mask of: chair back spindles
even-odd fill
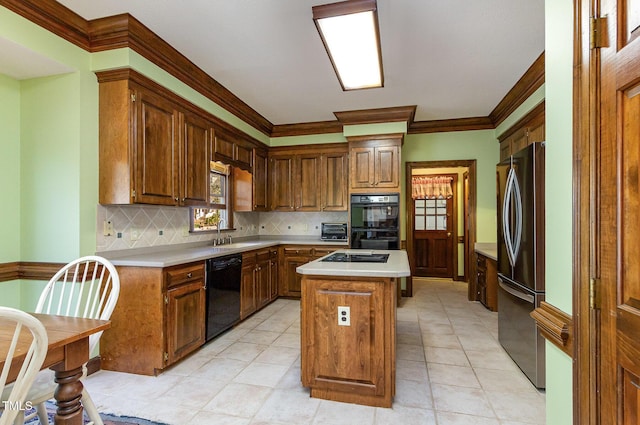
[[[119,293],[119,280],[117,272],[114,266],[102,257],[94,256],[87,256],[78,259],[68,264],[53,276],[43,291],[36,307],[35,311],[41,313],[106,320],[110,318],[116,303]],[[101,332],[90,336],[90,350],[94,348],[101,336]],[[117,284],[113,281],[118,278]]]
[[[7,307],[0,307],[0,320],[15,325],[12,341],[5,357],[5,362],[0,375],[0,390],[4,389],[7,382],[8,376],[16,351],[18,340],[28,337],[25,327],[29,332],[32,339],[17,376],[8,393],[6,400],[3,393],[2,416],[0,416],[0,425],[12,425],[17,416],[24,414],[20,409],[25,401],[29,390],[37,374],[41,367],[47,353],[48,339],[45,329],[41,322],[29,314],[22,311]]]

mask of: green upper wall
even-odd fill
[[[475,131],[418,134],[410,134],[406,136],[402,150],[403,174],[402,181],[404,186],[405,178],[404,162],[458,160],[476,160],[477,182],[476,192],[477,196],[477,242],[496,242],[497,231],[496,226],[495,166],[499,161],[499,145],[495,137],[494,130],[477,130]],[[407,190],[403,187],[403,193]]]

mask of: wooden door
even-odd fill
[[[640,40],[637,29],[640,25],[640,1],[634,0],[624,1],[602,0],[600,16],[608,16],[608,46],[601,49],[600,87],[601,99],[599,107],[600,125],[600,151],[596,156],[600,163],[596,179],[599,190],[599,224],[596,228],[600,238],[599,258],[601,286],[600,325],[600,352],[595,358],[600,375],[601,413],[601,424],[637,424],[640,419],[640,262],[640,176],[638,171],[640,163],[640,70]]]
[[[209,147],[211,143],[211,139],[212,129],[208,121],[190,113],[183,115],[181,146],[181,156],[180,179],[181,185],[180,204],[187,206],[206,206],[208,203],[209,175]]]
[[[347,184],[348,176],[348,158],[346,152],[338,152],[336,153],[330,153],[322,154],[321,159],[321,186],[320,190],[321,196],[321,209],[324,211],[348,211],[348,188]]]
[[[414,199],[414,252],[415,276],[443,277],[453,277],[453,248],[454,244],[453,229],[453,198],[447,199]]]
[[[320,165],[321,159],[319,154],[301,154],[296,157],[296,179],[293,186],[297,188],[295,196],[295,211],[321,211],[320,197]]]
[[[135,202],[140,203],[146,203],[160,205],[174,205],[178,203],[178,154],[175,141],[177,121],[177,114],[172,103],[160,97],[140,91],[136,94],[137,127],[136,148],[136,191]]]

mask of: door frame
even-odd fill
[[[573,360],[573,424],[593,425],[603,423],[601,418],[599,386],[600,325],[599,312],[590,306],[590,279],[597,276],[599,266],[597,259],[600,244],[597,228],[600,224],[598,214],[598,162],[597,151],[599,143],[599,118],[600,114],[599,95],[596,85],[599,80],[600,51],[590,47],[590,20],[592,16],[597,16],[593,0],[574,0],[574,22],[573,137],[573,232],[574,236],[572,289],[573,299],[572,312],[574,329]]]
[[[415,265],[413,260],[414,248],[413,232],[408,230],[413,229],[413,223],[410,223],[410,208],[412,204],[411,194],[410,193],[412,172],[414,168],[444,168],[465,167],[468,169],[469,177],[469,236],[468,247],[465,251],[464,256],[464,261],[470,264],[469,259],[473,257],[474,248],[476,240],[476,211],[477,195],[476,191],[477,161],[475,160],[456,160],[426,161],[406,162],[405,167],[405,213],[406,247],[410,265],[411,275],[413,275]],[[412,276],[406,277],[406,288],[401,295],[405,296],[413,296],[413,291]],[[475,300],[475,283],[473,279],[469,279],[468,292],[468,300]],[[456,249],[458,244],[456,239],[455,243]]]

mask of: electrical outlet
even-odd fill
[[[110,221],[105,220],[103,223],[103,235],[106,236],[112,236],[114,233],[113,223]]]
[[[135,229],[131,229],[130,236],[132,241],[136,241],[138,240],[140,236],[140,232],[139,229],[137,229],[133,228]]]
[[[348,306],[338,306],[338,325],[341,326],[350,326],[350,307]]]

